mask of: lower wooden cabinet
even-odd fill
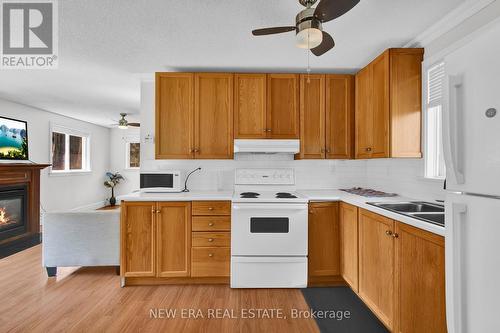
[[[156,241],[155,236],[156,206],[156,202],[130,202],[121,205],[121,261],[120,265],[121,269],[121,275],[125,277],[155,277],[155,272],[156,252],[155,247]]]
[[[193,247],[192,252],[192,277],[229,277],[230,271],[230,247]]]
[[[394,260],[395,248],[393,235],[394,225],[394,221],[377,214],[361,209],[359,209],[359,295],[385,325],[392,330],[394,322],[394,295],[395,291],[394,280]]]
[[[190,266],[191,228],[191,202],[159,202],[157,205],[157,228],[156,232],[157,236],[157,271],[156,276],[161,277],[188,277],[190,274]]]
[[[230,230],[229,201],[196,201],[192,202],[122,202],[121,209],[121,270],[122,284],[127,284],[127,278],[133,284],[148,284],[163,283],[168,280],[189,283],[191,278],[212,278],[229,277],[230,257]],[[213,280],[211,282],[224,283],[225,279]]]
[[[446,333],[445,266],[444,237],[384,217],[363,209],[359,209],[359,287],[358,294],[377,316],[392,332],[405,333],[416,333],[425,332]],[[341,206],[341,231],[344,226]]]
[[[317,277],[336,277],[340,276],[340,245],[339,222],[338,214],[339,206],[339,202],[320,202],[309,204],[308,242],[309,246],[308,253],[308,273],[310,281]]]
[[[396,332],[407,333],[416,333],[425,332],[442,333],[447,332],[446,326],[445,291],[445,262],[444,237],[401,223],[396,223],[395,233],[396,237],[396,290],[398,290],[396,320]]]
[[[358,290],[358,208],[355,206],[341,202],[339,209],[340,226],[341,262],[341,274],[344,279],[356,293]]]

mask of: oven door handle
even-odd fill
[[[233,204],[233,206],[232,206],[234,210],[259,210],[263,209],[268,210],[272,209],[273,210],[307,210],[309,205],[305,204]]]

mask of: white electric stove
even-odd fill
[[[308,199],[295,191],[295,178],[293,169],[237,169],[235,177],[235,189],[232,202],[231,237],[231,288],[302,288],[307,286],[308,212]]]

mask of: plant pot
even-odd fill
[[[116,204],[116,199],[113,195],[109,200],[110,207],[111,206],[115,206]]]

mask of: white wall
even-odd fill
[[[103,186],[104,176],[109,167],[109,153],[110,129],[27,106],[0,99],[0,114],[8,117],[28,121],[29,158],[36,163],[50,163],[50,122],[91,134],[91,172],[77,175],[49,175],[48,169],[42,170],[41,181],[41,206],[47,211],[74,209],[90,205],[103,204],[108,195],[108,190]]]
[[[110,142],[110,171],[114,172],[118,172],[126,179],[115,188],[115,194],[116,196],[129,193],[139,189],[139,175],[140,173],[138,169],[131,169],[126,167],[126,143],[130,142],[130,140],[139,139],[140,129],[130,127],[126,130],[119,129],[117,128],[111,129]]]

